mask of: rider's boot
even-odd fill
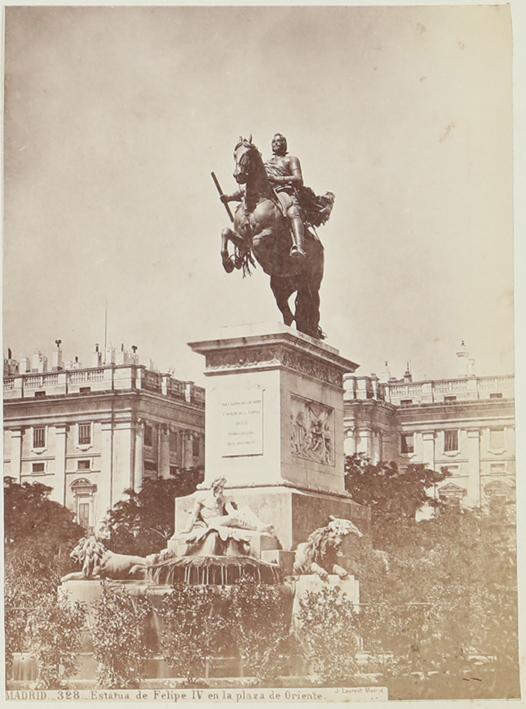
[[[296,216],[291,219],[293,245],[290,251],[290,256],[299,259],[305,258],[306,254],[304,250],[304,228],[302,219]]]

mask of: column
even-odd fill
[[[193,433],[190,431],[185,431],[183,435],[183,468],[186,469],[193,467],[193,452],[192,448],[193,442],[192,443]]]
[[[359,428],[359,434],[358,447],[357,452],[364,453],[369,459],[371,456],[371,428]]]
[[[159,443],[160,447],[159,456],[159,478],[170,478],[170,461],[169,438],[169,431],[168,426],[164,424],[160,426],[160,434]]]
[[[434,431],[425,431],[421,433],[422,437],[422,461],[428,468],[434,469],[435,463],[435,435]]]
[[[10,454],[11,464],[11,475],[20,485],[21,481],[21,465],[22,451],[23,429],[11,429],[11,450]]]
[[[344,451],[345,455],[350,456],[354,455],[357,451],[356,450],[356,445],[355,430],[352,426],[344,429]]]
[[[480,476],[480,429],[467,429],[467,453],[468,463],[467,463],[469,475],[468,482],[468,493],[466,497],[466,504],[469,506],[480,507],[481,503]]]
[[[55,478],[52,492],[50,498],[65,506],[66,476],[66,460],[67,436],[69,428],[67,424],[55,424],[55,459],[54,463],[55,469]]]
[[[134,488],[137,492],[141,490],[143,482],[144,470],[144,423],[142,419],[138,419],[135,425],[135,438],[134,461]]]

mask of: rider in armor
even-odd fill
[[[272,185],[281,205],[282,209],[290,224],[293,238],[293,245],[289,254],[300,259],[305,257],[304,244],[304,226],[301,208],[298,196],[298,190],[303,187],[303,180],[300,162],[298,158],[287,153],[287,140],[281,133],[276,133],[272,140],[272,146],[273,156],[265,165],[267,176]]]

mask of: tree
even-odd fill
[[[125,490],[128,499],[119,500],[108,513],[106,524],[110,535],[106,544],[113,552],[133,554],[144,556],[157,552],[166,547],[167,542],[174,532],[174,498],[188,495],[195,491],[197,485],[203,478],[202,470],[190,469],[168,479],[146,479],[141,490],[137,492],[132,489]]]
[[[12,477],[5,477],[4,482],[4,537],[7,550],[14,546],[19,549],[28,545],[36,550],[49,552],[60,559],[84,533],[83,529],[74,522],[74,513],[59,503],[48,499],[52,488],[39,483],[17,483]],[[47,558],[48,567],[51,559]]]
[[[37,483],[19,483],[7,476],[4,481],[5,595],[6,662],[9,668],[13,653],[22,651],[27,641],[26,631],[31,612],[47,602],[47,595],[55,593],[62,576],[73,567],[68,553],[84,533],[83,529],[73,521],[73,513],[59,503],[49,500],[50,487]]]
[[[414,519],[418,509],[425,505],[440,507],[443,503],[434,496],[430,496],[436,485],[449,475],[446,471],[438,472],[428,468],[422,464],[411,464],[404,468],[399,468],[395,462],[381,462],[374,464],[361,453],[345,457],[345,487],[356,502],[369,506],[371,510],[373,529],[382,521],[392,522],[404,519]]]
[[[360,632],[364,639],[366,649],[380,656],[388,654],[389,660],[384,668],[393,698],[460,697],[467,691],[480,692],[471,696],[516,696],[518,676],[516,592],[516,570],[513,537],[509,528],[495,520],[494,516],[478,510],[472,511],[445,506],[433,519],[419,522],[405,518],[383,523],[386,528],[391,524],[392,534],[383,538],[389,558],[389,569],[378,586],[371,588],[367,603],[359,617]],[[468,671],[479,680],[468,685],[464,678]],[[474,666],[483,661],[486,672]],[[424,679],[415,683],[416,674]]]

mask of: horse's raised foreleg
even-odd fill
[[[224,268],[227,273],[231,273],[234,269],[234,262],[230,255],[228,251],[228,242],[230,241],[234,242],[234,233],[232,229],[228,228],[224,228],[221,233],[221,255],[222,263]]]
[[[291,283],[290,279],[281,277],[271,276],[270,283],[276,302],[282,314],[284,323],[289,326],[294,322],[294,316],[289,306],[288,300],[295,287]]]

